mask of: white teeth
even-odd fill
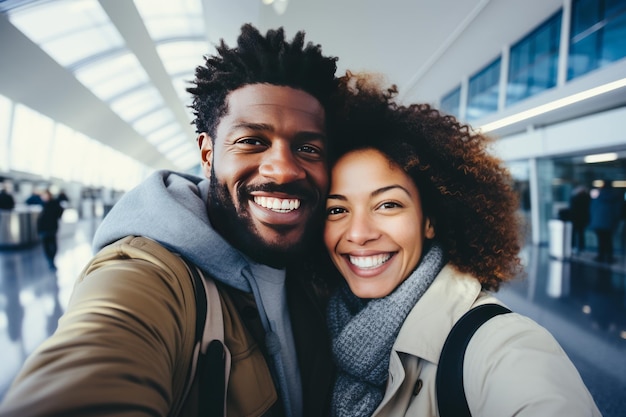
[[[298,209],[301,203],[299,199],[282,199],[269,197],[259,196],[254,196],[254,202],[258,205],[271,210],[277,212],[283,213]]]
[[[379,254],[381,255],[367,256],[349,256],[349,259],[352,264],[360,268],[365,269],[370,269],[375,268],[383,264],[391,258],[391,254]]]

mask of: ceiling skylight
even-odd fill
[[[110,5],[94,0],[42,0],[20,1],[7,0],[0,6],[0,12],[5,13],[13,24],[52,58],[69,71],[97,97],[110,106],[113,111],[181,170],[190,170],[199,164],[191,123],[193,116],[188,106],[192,101],[185,90],[194,76],[195,67],[201,63],[203,55],[208,52],[201,0],[185,0],[170,2],[139,0],[129,3]],[[145,26],[130,30],[124,18],[134,13]],[[154,51],[141,56],[150,47],[141,41],[152,39]],[[160,64],[155,68],[152,56],[160,58]],[[169,81],[160,75],[169,76]]]

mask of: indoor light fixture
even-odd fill
[[[272,5],[274,10],[279,15],[283,15],[286,10],[288,4],[288,0],[262,0],[263,4],[266,5]]]
[[[478,130],[484,133],[508,126],[557,109],[621,88],[626,87],[626,77],[622,79],[580,92],[521,112],[481,126]]]
[[[611,153],[607,153],[588,155],[584,157],[584,162],[587,163],[596,163],[613,161],[618,159],[618,154],[613,152]]]

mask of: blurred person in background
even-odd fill
[[[37,223],[37,227],[46,259],[51,270],[56,270],[55,258],[58,250],[57,235],[59,227],[59,222],[64,211],[62,206],[49,190],[45,190],[42,195],[42,209],[38,216]]]
[[[586,247],[586,241],[585,237],[586,229],[589,224],[590,218],[590,202],[591,200],[588,189],[581,185],[575,188],[570,199],[569,209],[570,209],[569,215],[572,223],[572,248],[575,253],[580,253],[584,251]]]
[[[12,194],[7,190],[7,186],[3,184],[0,184],[0,209],[6,210],[10,210],[14,209],[15,205],[15,200]]]
[[[590,229],[595,231],[597,238],[597,255],[594,259],[599,262],[610,263],[614,262],[613,238],[622,216],[622,207],[624,200],[623,193],[613,187],[610,180],[605,179],[601,188],[592,190],[591,194],[590,213]]]

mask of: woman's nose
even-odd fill
[[[348,241],[360,245],[364,245],[368,242],[378,239],[380,237],[380,233],[371,218],[364,213],[353,212],[345,236]]]

